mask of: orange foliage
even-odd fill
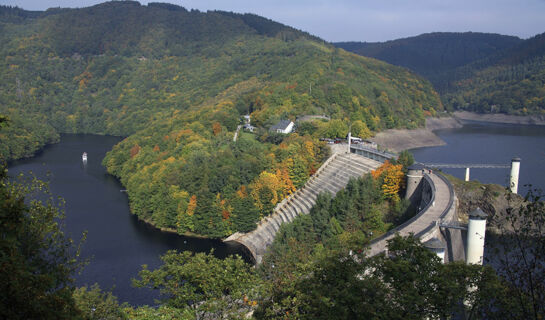
[[[130,157],[133,158],[140,152],[141,148],[138,144],[135,144],[130,150]]]
[[[160,147],[157,145],[155,145],[153,149],[154,152],[156,152],[160,151]]]
[[[314,164],[312,162],[309,167],[309,176],[311,176],[315,173],[316,173],[317,170]]]
[[[197,199],[196,195],[192,195],[189,201],[186,211],[187,215],[192,216],[194,213],[197,206]]]
[[[245,185],[242,185],[238,191],[236,193],[239,198],[243,199],[247,197],[247,190]]]
[[[214,122],[212,126],[214,136],[218,135],[221,131],[222,130],[221,126],[219,122]]]
[[[217,193],[216,198],[216,202],[221,211],[222,216],[223,220],[225,220],[229,219],[230,215],[230,207],[226,205],[226,201],[225,199],[221,199],[221,194],[219,193]]]
[[[180,140],[184,137],[188,137],[193,135],[194,134],[193,130],[189,129],[183,129],[179,131],[178,132],[174,134],[172,134],[176,136],[176,142],[180,142]]]
[[[382,177],[383,183],[381,187],[384,195],[388,198],[396,200],[400,200],[399,199],[398,193],[403,185],[404,181],[404,175],[401,164],[394,165],[389,161],[385,161],[385,163],[375,170],[370,173],[376,181],[377,180]]]
[[[229,219],[230,215],[230,212],[228,210],[224,209],[222,211],[222,216],[224,220],[225,220]]]
[[[297,87],[297,83],[293,83],[295,84],[287,85],[286,84],[286,89],[288,90],[293,89]]]
[[[280,179],[284,195],[288,195],[296,191],[296,189],[292,181],[289,176],[289,173],[287,168],[281,168],[283,169],[278,169],[276,172],[276,176]]]

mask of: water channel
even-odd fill
[[[117,179],[107,173],[101,162],[107,152],[120,141],[119,137],[88,135],[62,135],[60,143],[46,147],[42,152],[32,158],[11,163],[9,167],[9,175],[14,176],[19,173],[32,171],[37,177],[49,182],[53,195],[63,197],[66,202],[66,233],[74,239],[80,239],[83,232],[88,232],[82,253],[85,258],[90,258],[90,263],[86,266],[81,274],[76,276],[78,286],[91,285],[97,282],[102,289],[112,289],[121,302],[128,302],[134,305],[153,304],[158,294],[151,290],[131,287],[131,279],[136,278],[142,264],[146,264],[152,268],[160,265],[160,256],[169,250],[188,250],[198,252],[207,252],[214,248],[215,256],[224,257],[229,254],[243,254],[242,248],[225,244],[221,241],[186,237],[159,231],[138,220],[134,215],[130,214],[126,193],[120,192],[123,188]],[[82,152],[88,152],[88,160],[85,167],[82,162]]]

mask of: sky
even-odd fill
[[[168,2],[183,6],[188,9],[197,9],[201,11],[214,10],[222,10],[243,13],[254,13],[310,33],[328,41],[364,41],[371,42],[392,40],[432,32],[484,32],[518,36],[525,39],[545,31],[545,0],[229,0],[163,0],[145,1],[141,0],[142,5],[151,2]],[[0,4],[20,7],[29,10],[44,10],[50,7],[85,7],[106,1],[104,0],[0,0]]]

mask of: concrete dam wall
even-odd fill
[[[247,248],[254,258],[256,263],[260,263],[267,249],[272,243],[277,232],[282,224],[292,222],[299,214],[308,214],[313,206],[318,195],[323,192],[328,192],[335,196],[337,192],[346,186],[350,178],[357,178],[379,167],[382,163],[362,156],[348,153],[341,154],[336,152],[329,158],[307,182],[304,186],[278,204],[271,215],[262,219],[256,229],[248,233],[236,233],[225,239],[225,242],[233,241],[242,244]]]

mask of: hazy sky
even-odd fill
[[[248,12],[257,14],[308,32],[329,41],[382,41],[417,35],[422,33],[438,31],[464,32],[469,31],[499,33],[527,38],[545,32],[545,0],[331,0],[163,0],[145,1],[141,0],[142,5],[151,2],[168,2],[203,11],[216,9],[244,13]],[[83,7],[105,2],[100,0],[0,0],[0,4],[18,6],[28,10],[44,10],[50,7]]]

